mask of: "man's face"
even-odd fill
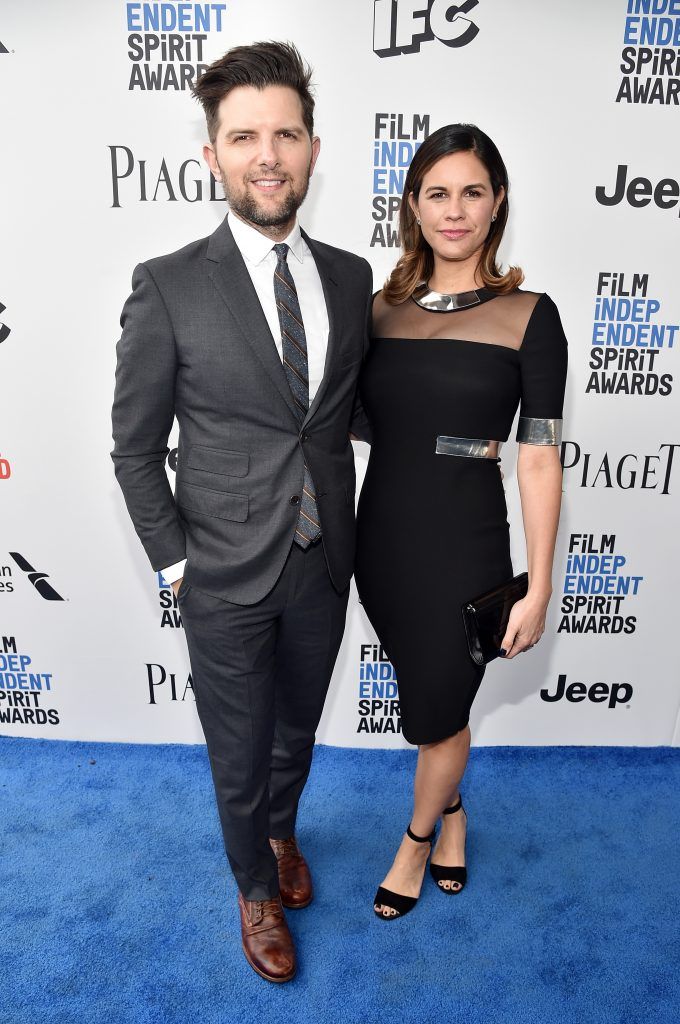
[[[203,153],[215,178],[222,182],[227,202],[234,213],[273,237],[285,237],[292,226],[297,211],[306,196],[309,180],[319,153],[320,143],[318,138],[311,139],[304,125],[300,98],[295,90],[282,86],[270,86],[260,90],[250,86],[242,86],[234,89],[223,98],[218,108],[219,124],[215,142],[204,147]]]

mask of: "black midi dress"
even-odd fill
[[[461,612],[461,604],[513,576],[505,492],[493,442],[506,441],[519,404],[520,416],[517,438],[521,443],[559,444],[567,360],[566,340],[555,303],[546,295],[517,290],[505,295],[481,289],[452,299],[461,305],[448,311],[422,307],[413,297],[396,306],[387,305],[380,292],[374,301],[372,340],[360,382],[361,398],[372,427],[371,453],[358,507],[356,579],[360,599],[397,675],[403,735],[411,744],[433,743],[464,729],[484,673],[468,654]],[[422,300],[432,302],[433,292]]]

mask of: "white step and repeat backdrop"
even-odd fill
[[[397,209],[406,167],[419,143],[438,126],[455,121],[475,122],[496,140],[510,170],[512,214],[503,257],[523,266],[529,288],[550,292],[560,308],[571,348],[564,448],[564,501],[548,630],[534,653],[489,669],[472,715],[476,744],[680,744],[677,597],[680,476],[678,243],[680,204],[680,0],[471,0],[456,6],[441,0],[227,0],[223,3],[36,0],[29,4],[5,4],[0,19],[0,95],[2,99],[0,314],[0,734],[112,741],[193,742],[201,740],[181,620],[170,588],[151,570],[126,514],[111,463],[110,413],[118,324],[134,264],[214,231],[226,208],[201,159],[205,123],[188,87],[202,68],[232,46],[261,39],[292,39],[315,69],[321,156],[301,221],[312,235],[368,257],[378,287],[397,257]],[[321,742],[352,746],[402,746],[394,674],[353,595],[344,641],[319,735]],[[525,565],[512,441],[503,458],[517,571]],[[365,471],[367,449],[356,445],[357,474]],[[176,439],[172,435],[167,470],[173,479]]]

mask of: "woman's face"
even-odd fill
[[[489,232],[491,221],[503,199],[504,189],[494,196],[489,176],[485,166],[474,153],[465,150],[442,157],[425,173],[417,201],[411,192],[409,202],[416,217],[420,219],[422,234],[436,255],[443,260],[461,262],[478,256]]]

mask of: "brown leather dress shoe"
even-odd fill
[[[238,898],[239,905],[243,948],[246,958],[253,969],[266,980],[277,983],[287,982],[292,979],[296,971],[296,960],[293,942],[279,897],[266,900],[246,900],[240,892]]]
[[[298,847],[295,837],[282,840],[270,839],[270,843],[277,859],[280,894],[283,906],[290,909],[300,909],[309,905],[313,897],[313,890],[311,876],[307,862]]]

